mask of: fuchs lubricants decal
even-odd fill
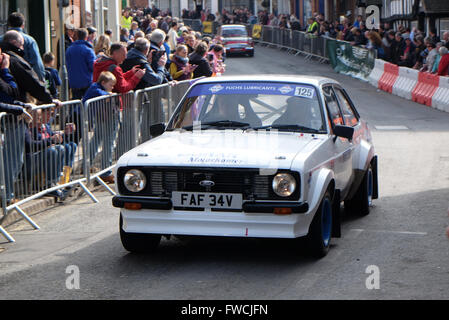
[[[283,83],[245,82],[230,82],[224,83],[201,84],[197,85],[189,92],[188,97],[192,97],[208,95],[223,95],[246,94],[257,94],[278,95],[302,97],[312,99],[315,97],[315,87],[308,85],[299,85]]]

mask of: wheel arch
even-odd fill
[[[334,172],[327,168],[322,168],[312,174],[312,178],[310,186],[309,193],[311,196],[309,203],[310,212],[316,212],[317,209],[326,191],[330,190],[332,199],[335,193],[335,179]]]
[[[366,171],[371,164],[374,172],[375,179],[375,183],[374,192],[376,196],[375,198],[373,195],[373,199],[377,199],[377,156],[375,153],[374,146],[367,141],[363,140],[360,145],[359,156],[356,163],[354,164],[353,173],[354,176],[352,181],[351,186],[347,194],[343,200],[352,199],[359,187],[363,180]],[[374,169],[375,165],[376,169]]]

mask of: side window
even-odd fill
[[[338,88],[334,88],[334,90],[338,98],[339,104],[341,108],[346,125],[350,126],[354,126],[358,124],[358,120],[356,115],[350,103],[347,99],[345,95],[342,90]]]
[[[326,86],[328,87],[323,87],[323,93],[325,100],[329,116],[332,122],[332,126],[337,125],[343,125],[343,121],[342,114],[341,114],[335,94],[330,86]]]

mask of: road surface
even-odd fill
[[[372,129],[374,142],[379,158],[380,199],[376,200],[369,216],[362,218],[345,218],[342,224],[342,238],[334,240],[329,255],[317,261],[308,257],[297,243],[289,240],[195,238],[163,240],[157,253],[150,255],[132,255],[123,249],[118,234],[119,210],[112,207],[110,195],[102,191],[96,192],[101,204],[92,204],[88,197],[50,209],[33,217],[42,229],[34,232],[25,222],[7,228],[17,240],[14,244],[0,243],[0,299],[267,299],[449,299],[449,241],[445,236],[445,229],[449,222],[447,211],[449,204],[449,114],[379,91],[367,83],[334,73],[329,65],[323,65],[273,49],[256,46],[255,58],[235,57],[226,59],[227,74],[304,74],[329,76],[341,82]],[[74,269],[79,271],[79,289],[68,289],[66,283],[70,285]],[[376,284],[372,277],[378,271],[378,289],[367,289]]]

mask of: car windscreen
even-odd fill
[[[222,32],[222,36],[225,37],[236,37],[247,36],[247,32],[246,29],[240,28],[237,28],[233,29],[223,29]]]
[[[226,83],[198,84],[192,88],[176,110],[167,128],[168,130],[179,129],[190,129],[200,126],[202,130],[216,128],[269,129],[277,129],[281,131],[294,131],[312,133],[327,133],[315,87],[304,84],[275,83],[259,82],[250,83],[246,82],[228,82]]]

